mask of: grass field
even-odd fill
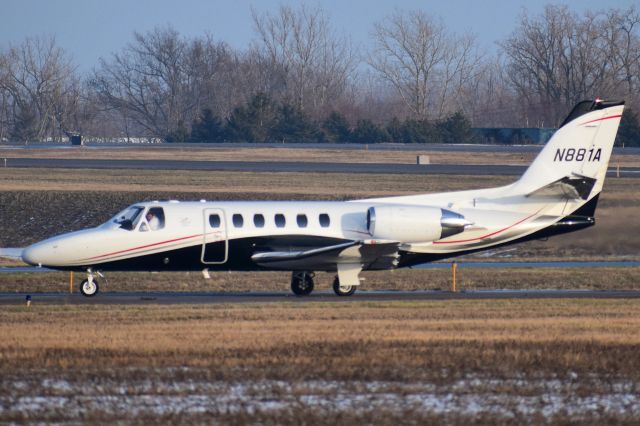
[[[46,305],[38,303],[38,291],[68,291],[68,273],[0,274],[0,291],[34,293],[34,306],[3,306],[0,310],[0,423],[181,424],[397,424],[638,424],[640,420],[640,300],[470,300],[344,303],[285,303],[190,306],[116,306]],[[0,247],[20,247],[57,233],[97,225],[128,204],[143,200],[349,199],[479,188],[507,184],[513,177],[471,177],[292,173],[162,172],[126,170],[0,169]],[[640,259],[640,218],[636,211],[640,195],[636,179],[608,179],[597,210],[597,225],[591,229],[553,239],[519,245],[481,260]],[[640,268],[470,270],[463,267],[457,272],[460,290],[493,288],[640,289]],[[200,273],[111,273],[101,284],[101,291],[286,291],[289,284],[289,273],[221,273],[205,281]],[[451,278],[449,270],[402,270],[364,274],[363,289],[449,289]],[[293,161],[335,161],[333,151],[252,152],[264,162],[287,153]],[[157,150],[144,155],[185,159],[207,155],[232,160],[246,152]],[[356,152],[340,158],[345,161],[379,161],[379,154]],[[332,274],[319,273],[316,288],[329,290]],[[413,162],[416,153],[400,153],[384,162]],[[69,150],[65,155],[90,156],[95,150]],[[516,163],[527,160],[490,155],[503,161]],[[76,286],[83,277],[76,273]]]
[[[0,422],[144,422],[185,423],[211,421],[213,414],[222,422],[280,424],[348,424],[354,421],[373,424],[422,424],[429,421],[495,423],[623,422],[631,424],[640,420],[640,398],[636,390],[640,379],[640,302],[620,300],[523,300],[519,301],[477,301],[409,302],[323,305],[288,303],[271,305],[102,307],[62,306],[6,307],[0,313]]]

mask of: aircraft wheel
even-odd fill
[[[80,289],[81,294],[86,297],[90,297],[95,296],[98,292],[99,288],[98,283],[94,278],[91,283],[88,279],[86,279],[81,282]]]
[[[305,296],[311,294],[314,288],[313,273],[309,272],[294,272],[292,275],[291,285],[291,289],[294,294],[300,296]]]
[[[339,296],[350,296],[354,294],[357,288],[357,286],[349,285],[340,285],[339,278],[336,276],[333,283],[333,289],[336,295]]]

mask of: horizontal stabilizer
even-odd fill
[[[526,195],[528,197],[555,197],[563,199],[578,199],[587,200],[596,182],[596,179],[576,174],[571,175],[573,176],[566,176],[536,190]]]

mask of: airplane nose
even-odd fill
[[[28,264],[35,266],[56,266],[59,262],[58,255],[57,244],[53,244],[47,241],[34,244],[24,249],[21,256],[23,261]]]
[[[74,263],[78,253],[86,249],[87,241],[91,240],[95,238],[95,234],[84,231],[79,232],[64,234],[39,242],[25,248],[21,255],[24,262],[30,265],[48,267],[53,268],[67,266]]]
[[[23,261],[28,264],[35,266],[42,266],[42,249],[39,244],[35,244],[28,247],[23,250],[21,256]]]

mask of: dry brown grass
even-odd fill
[[[313,195],[319,198],[355,197],[360,196],[373,197],[433,192],[444,190],[459,190],[497,186],[511,182],[515,178],[488,176],[475,177],[469,176],[457,177],[430,175],[376,174],[236,172],[196,171],[110,170],[74,169],[0,169],[0,186],[3,191],[32,191],[36,190],[77,191],[174,192],[179,193],[192,192],[216,193]]]
[[[360,380],[448,382],[469,374],[481,374],[496,378],[515,377],[564,377],[569,374],[640,380],[640,302],[635,300],[508,300],[499,301],[396,302],[322,305],[290,303],[272,305],[188,306],[65,306],[5,307],[0,313],[0,373],[13,375],[20,371],[28,374],[42,369],[69,377],[92,375],[113,375],[123,378],[137,369],[164,369],[179,366],[197,368],[199,373],[216,380]]]
[[[558,424],[583,420],[637,422],[637,412],[602,412],[580,407],[580,415],[562,413],[551,416],[543,414],[547,392],[571,392],[585,398],[611,395],[618,383],[627,383],[632,393],[640,379],[640,300],[505,300],[501,301],[389,302],[319,304],[294,302],[263,305],[165,306],[58,306],[7,306],[0,310],[0,397],[7,411],[0,410],[0,422],[55,422],[184,423],[221,421],[234,423],[289,424],[388,424],[442,421],[453,424],[484,423],[519,423],[536,419],[535,423]],[[241,401],[235,410],[226,410],[211,402],[229,397],[203,387],[202,383],[254,383],[257,387],[250,396],[255,400],[287,398],[285,384],[336,383],[369,399],[377,393],[362,386],[367,383],[384,383],[381,392],[406,393],[414,386],[436,387],[440,399],[473,395],[504,398],[502,410],[494,412],[489,404],[482,413],[433,412],[410,405],[353,411],[303,402],[264,412],[244,409]],[[184,411],[168,406],[128,412],[126,402],[137,398],[153,408],[156,397],[179,401],[194,395],[202,401],[201,411]],[[513,407],[514,418],[503,413],[524,398],[540,398],[536,411],[524,414]],[[45,409],[15,411],[14,401],[50,400]],[[87,410],[80,401],[98,403],[102,397],[102,410]],[[268,391],[259,383],[269,383],[276,388]],[[329,387],[324,393],[330,396],[336,391]],[[458,380],[469,384],[459,389]],[[61,401],[71,401],[71,405],[59,405]],[[550,385],[555,380],[566,385]]]
[[[359,198],[429,193],[484,188],[506,185],[516,180],[515,176],[466,176],[379,174],[236,172],[196,171],[108,170],[78,169],[0,169],[0,188],[4,191],[80,191],[105,192],[188,193],[235,194],[263,196],[313,196],[319,199],[335,199],[348,197]],[[637,206],[640,201],[640,192],[634,178],[608,178],[600,201],[618,206]]]
[[[231,148],[211,147],[203,148],[196,145],[188,148],[167,146],[159,147],[126,147],[108,150],[83,147],[70,147],[66,149],[47,149],[17,150],[0,149],[0,158],[67,158],[104,159],[107,153],[110,159],[183,160],[214,161],[286,161],[315,162],[415,164],[417,155],[428,155],[432,163],[445,164],[493,164],[497,161],[501,164],[527,164],[534,158],[534,154],[526,153],[519,154],[507,153],[464,153],[429,151],[428,147],[417,151],[350,149],[275,148]]]

